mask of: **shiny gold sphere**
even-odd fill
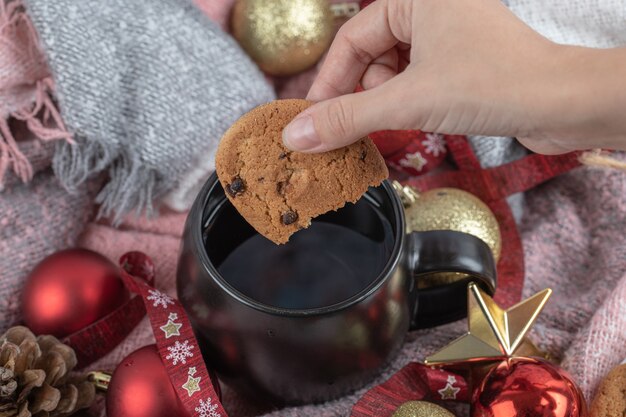
[[[281,76],[291,75],[302,71],[312,66],[320,59],[332,40],[334,28],[334,19],[328,0],[237,0],[234,6],[231,18],[232,33],[242,47],[264,72],[272,75]]]
[[[488,206],[475,196],[463,190],[452,188],[438,188],[418,194],[414,202],[405,207],[407,232],[416,231],[447,230],[459,231],[473,235],[484,241],[491,248],[495,261],[499,259],[501,251],[501,235],[497,219]]]
[[[435,404],[423,401],[409,401],[397,408],[391,417],[455,417],[453,413]]]
[[[402,186],[398,181],[392,184],[404,203],[407,233],[415,231],[450,230],[471,234],[483,240],[490,248],[497,263],[501,253],[501,234],[497,220],[487,205],[472,194],[462,190],[453,188],[443,188],[435,189],[422,193],[418,193],[409,186]],[[451,272],[441,272],[422,276],[418,282],[418,288],[426,288],[445,285],[467,278],[467,274]]]

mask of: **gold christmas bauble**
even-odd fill
[[[454,414],[444,408],[432,403],[421,401],[408,401],[398,407],[391,417],[455,417]]]
[[[401,185],[395,181],[394,186],[404,203],[407,233],[415,231],[450,230],[471,234],[483,240],[490,248],[496,261],[500,258],[502,242],[500,230],[497,219],[488,206],[478,198],[472,194],[456,188],[439,188],[419,193],[410,187]],[[443,285],[457,281],[466,277],[463,273],[436,273],[423,277],[419,284],[421,288]]]
[[[302,71],[312,66],[320,59],[332,40],[334,28],[334,16],[327,0],[237,0],[234,6],[231,18],[232,33],[242,47],[264,72],[272,75],[281,76],[291,75]]]

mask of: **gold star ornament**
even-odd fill
[[[510,358],[523,350],[541,354],[525,337],[552,293],[552,289],[546,289],[515,305],[505,310],[501,309],[493,300],[474,283],[469,283],[468,288],[468,317],[469,333],[455,340],[438,352],[426,358],[425,363],[429,365],[451,365],[463,363],[494,361]]]

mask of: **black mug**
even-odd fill
[[[187,219],[177,271],[177,292],[188,314],[208,366],[216,370],[224,381],[238,390],[284,404],[324,401],[349,393],[370,382],[398,350],[408,330],[432,326],[463,318],[467,307],[466,284],[471,280],[492,295],[496,286],[495,264],[490,249],[483,241],[471,235],[453,231],[438,231],[406,233],[403,206],[396,192],[388,181],[377,187],[371,187],[358,202],[316,218],[310,228],[295,233],[286,245],[275,245],[256,233],[231,205],[214,173],[206,183],[196,199]],[[466,278],[445,286],[421,289],[417,284],[420,276],[437,272],[466,273]]]

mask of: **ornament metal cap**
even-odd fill
[[[88,373],[87,377],[89,382],[93,383],[96,389],[101,392],[107,392],[111,379],[112,375],[110,373],[102,371],[93,371]]]
[[[468,288],[468,333],[452,342],[441,350],[425,359],[425,363],[429,365],[452,365],[460,363],[469,363],[502,360],[516,356],[516,352],[521,349],[524,344],[530,343],[525,337],[537,318],[552,293],[552,289],[546,289],[515,305],[505,310],[499,307],[490,296],[483,291],[475,283],[469,283]]]

